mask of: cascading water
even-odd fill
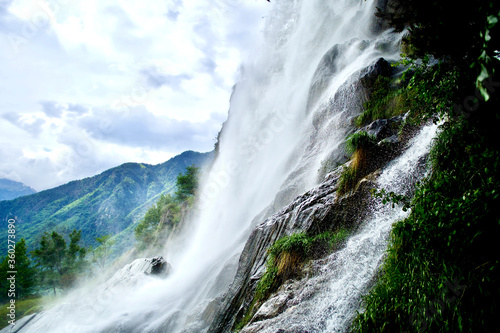
[[[387,240],[392,224],[405,218],[408,214],[399,207],[393,207],[389,204],[383,205],[380,199],[370,209],[370,213],[360,227],[359,231],[351,237],[343,248],[324,259],[314,261],[311,265],[315,274],[298,281],[291,281],[272,299],[261,307],[267,309],[280,306],[282,313],[268,320],[259,311],[255,316],[265,318],[252,323],[240,333],[274,333],[286,327],[286,332],[330,333],[337,332],[347,332],[354,316],[361,308],[361,297],[368,289],[379,267],[387,247]],[[389,192],[411,196],[415,185],[426,173],[426,159],[438,125],[430,125],[423,128],[417,136],[413,139],[405,153],[387,165],[377,179],[376,186]]]
[[[169,251],[166,256],[173,268],[172,274],[164,280],[145,277],[134,283],[91,291],[81,291],[67,298],[65,303],[41,314],[24,327],[23,332],[203,332],[210,323],[210,313],[217,304],[217,297],[227,289],[235,274],[235,260],[243,248],[249,228],[290,202],[296,196],[317,184],[322,161],[329,160],[339,163],[345,161],[342,144],[347,134],[352,131],[352,118],[359,112],[361,101],[356,84],[365,69],[381,57],[391,61],[398,58],[398,43],[401,36],[387,31],[375,34],[372,29],[376,3],[372,1],[356,0],[283,0],[273,2],[274,8],[269,17],[265,35],[266,41],[251,63],[245,64],[241,78],[232,95],[229,118],[221,134],[218,157],[201,189],[199,209],[193,231],[180,252]],[[360,234],[352,239],[349,244],[369,242],[368,233],[364,237]]]

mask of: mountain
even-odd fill
[[[29,195],[37,192],[30,187],[22,183],[14,181],[7,179],[0,179],[0,201],[5,200],[10,200],[15,199],[19,197]]]
[[[202,153],[187,151],[161,164],[155,165],[136,163],[126,163],[95,176],[71,182],[58,187],[8,201],[0,201],[1,230],[0,234],[3,239],[7,239],[7,219],[16,217],[16,239],[25,238],[29,250],[33,250],[38,244],[40,236],[45,232],[54,230],[64,233],[68,233],[73,229],[78,229],[82,231],[82,240],[85,245],[95,245],[95,238],[108,234],[115,235],[115,252],[120,252],[133,246],[133,224],[143,217],[146,211],[158,198],[161,194],[172,193],[175,188],[175,183],[177,175],[184,172],[186,167],[192,165],[202,166],[210,162],[213,158],[213,153]]]

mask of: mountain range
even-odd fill
[[[36,191],[30,187],[22,183],[14,181],[7,179],[0,179],[0,201],[5,200],[10,200],[15,199],[19,197],[36,193]]]
[[[0,237],[7,240],[7,221],[11,218],[16,218],[16,241],[25,238],[29,251],[36,248],[43,233],[54,230],[65,235],[74,229],[82,230],[83,246],[96,246],[95,238],[110,234],[115,239],[114,253],[121,253],[134,246],[134,225],[142,218],[149,207],[156,202],[160,195],[174,192],[177,175],[185,171],[186,167],[191,165],[202,166],[213,160],[213,153],[203,153],[187,151],[161,164],[153,165],[138,163],[127,163],[105,171],[98,175],[80,180],[73,181],[58,187],[7,201],[0,201]],[[0,248],[0,254],[5,254],[7,246]]]

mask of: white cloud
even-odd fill
[[[0,80],[0,162],[0,177],[15,178],[39,190],[55,186],[73,179],[89,176],[127,161],[159,163],[187,149],[206,151],[212,149],[213,141],[227,113],[230,93],[237,76],[239,65],[259,35],[261,18],[270,6],[265,0],[232,1],[228,0],[205,1],[155,0],[144,2],[128,0],[90,0],[83,2],[61,0],[3,1],[0,7]]]

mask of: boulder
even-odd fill
[[[390,137],[397,136],[399,129],[405,118],[405,116],[400,115],[387,119],[380,119],[376,120],[370,124],[362,128],[360,131],[366,131],[370,135],[375,136],[377,141],[381,141],[385,139]],[[391,141],[395,141],[392,138]]]
[[[148,259],[144,259],[145,261],[149,261],[150,265],[150,266],[145,272],[146,274],[164,277],[168,275],[171,271],[171,266],[161,255],[160,257],[156,257]]]

